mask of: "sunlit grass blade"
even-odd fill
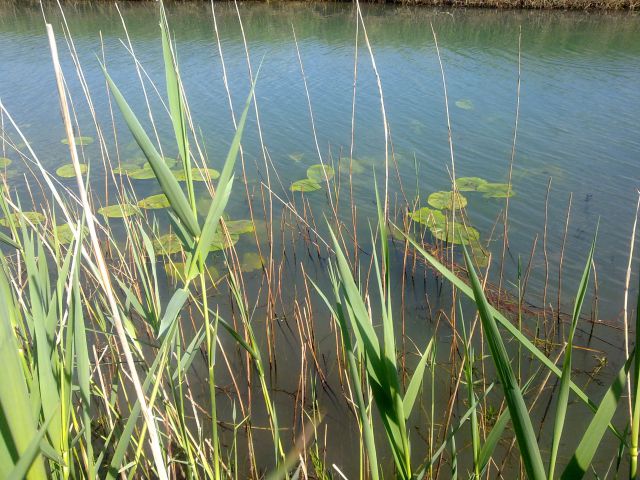
[[[587,259],[586,263],[578,288],[575,301],[569,334],[567,341],[560,382],[557,398],[557,402],[549,464],[548,476],[549,480],[554,478],[555,469],[558,451],[565,421],[569,397],[569,389],[571,378],[573,341],[587,290],[594,252],[596,239],[594,238]]]
[[[9,474],[18,460],[29,447],[30,443],[37,433],[35,419],[31,410],[31,402],[17,343],[13,330],[16,321],[14,308],[15,304],[5,273],[0,265],[0,363],[2,367],[2,381],[0,381],[0,415],[3,419],[0,442],[0,476],[5,477]],[[43,460],[39,455],[32,463],[27,479],[43,479],[47,477]],[[0,259],[4,262],[4,257],[0,255]]]
[[[526,404],[511,367],[509,358],[500,333],[489,304],[485,296],[479,279],[475,271],[470,257],[466,249],[464,249],[465,259],[474,296],[485,334],[502,387],[509,410],[526,473],[530,480],[542,480],[546,478],[545,472],[536,437]]]
[[[2,477],[6,480],[21,480],[27,478],[37,478],[46,479],[46,476],[35,476],[33,471],[30,471],[33,464],[40,455],[41,444],[47,431],[47,429],[53,417],[53,415],[45,421],[28,445],[24,452],[22,452],[18,461],[6,477]],[[59,407],[59,404],[54,410],[54,415]]]
[[[582,478],[586,473],[614,415],[621,397],[624,392],[624,388],[629,370],[634,360],[637,350],[634,349],[627,360],[614,379],[604,396],[595,414],[591,420],[576,450],[561,476],[562,480],[572,480]]]
[[[167,94],[169,102],[170,115],[185,175],[189,201],[194,212],[195,212],[195,194],[193,188],[190,153],[189,148],[189,141],[186,118],[185,99],[183,93],[177,65],[177,60],[174,50],[175,46],[171,42],[166,14],[163,3],[160,1],[160,22],[164,63]]]

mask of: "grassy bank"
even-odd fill
[[[493,275],[507,256],[509,199],[516,193],[510,183],[456,177],[453,157],[451,190],[432,193],[426,206],[391,183],[396,159],[389,144],[375,168],[344,152],[337,156],[318,147],[318,160],[298,182],[283,185],[264,142],[252,157],[242,146],[247,128],[260,129],[260,68],[247,52],[248,88],[235,103],[225,75],[225,87],[234,133],[215,162],[207,156],[206,135],[192,116],[182,80],[186,74],[171,38],[171,19],[159,5],[157,38],[165,78],[148,80],[143,65],[133,61],[132,74],[140,83],[141,107],[134,109],[104,65],[104,91],[89,92],[70,26],[47,30],[61,117],[69,153],[68,162],[50,173],[43,165],[44,153],[35,150],[11,112],[1,105],[2,124],[0,298],[0,426],[0,478],[303,478],[328,479],[355,478],[580,478],[587,475],[636,478],[640,411],[640,363],[625,301],[624,360],[601,388],[591,388],[574,376],[573,357],[582,347],[579,332],[595,328],[585,313],[594,288],[596,236],[581,260],[582,275],[575,285],[562,285],[575,298],[569,313],[526,303],[530,264],[523,258],[516,279]],[[476,193],[501,202],[495,229],[505,232],[495,258],[467,215],[465,196]],[[364,218],[353,195],[353,174],[364,170],[375,192],[375,216]],[[16,192],[9,179],[12,162],[23,162],[30,175],[26,187]],[[417,309],[435,310],[413,339],[404,330]],[[79,124],[73,111],[81,100],[90,106],[93,124]],[[98,94],[109,97],[111,110],[101,119],[91,103]],[[245,166],[250,160],[264,165],[259,180],[248,179]],[[64,35],[72,64],[63,72],[58,58]],[[137,181],[152,183],[158,193],[138,199]],[[359,29],[373,65],[373,51],[366,36],[367,21],[360,16]],[[125,153],[124,141],[132,136],[140,162]],[[240,197],[244,216],[231,217],[230,203]],[[82,97],[66,90],[72,76],[79,82]],[[170,122],[169,134],[159,134],[161,121]],[[379,94],[387,134],[382,85]],[[126,44],[135,61],[135,41]],[[224,63],[223,45],[214,43]],[[404,295],[418,297],[414,307]],[[569,422],[577,414],[583,423]]]

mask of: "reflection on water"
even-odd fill
[[[617,324],[629,239],[640,172],[640,95],[640,16],[629,14],[591,14],[558,12],[446,10],[367,6],[363,11],[383,88],[395,156],[390,179],[391,208],[403,216],[406,201],[424,207],[431,192],[450,190],[451,160],[441,73],[431,28],[437,33],[448,90],[456,175],[505,182],[508,178],[514,133],[518,71],[518,38],[522,35],[520,116],[512,175],[514,194],[509,203],[509,243],[504,265],[505,278],[515,281],[519,256],[525,264],[537,235],[537,246],[527,287],[531,303],[541,307],[545,277],[557,279],[569,198],[572,193],[569,225],[564,246],[562,308],[568,311],[598,219],[600,226],[597,251],[599,318]],[[256,92],[266,156],[261,148],[256,119],[252,117],[244,139],[247,190],[262,219],[267,178],[275,194],[304,210],[301,194],[289,191],[292,183],[308,177],[311,165],[333,161],[341,193],[339,205],[331,205],[322,189],[305,197],[314,216],[306,229],[276,200],[275,251],[287,250],[279,271],[285,288],[278,299],[276,341],[278,364],[271,381],[282,392],[296,393],[301,339],[287,320],[295,318],[306,286],[299,269],[326,285],[326,252],[320,254],[314,232],[326,233],[321,215],[335,207],[348,224],[355,204],[358,222],[353,234],[362,245],[362,262],[368,262],[370,249],[368,220],[376,215],[372,171],[383,177],[384,138],[376,80],[363,39],[359,38],[354,126],[351,132],[356,13],[350,5],[318,4],[244,4],[240,7],[252,63],[262,65]],[[57,121],[58,106],[40,6],[1,4],[0,9],[0,96],[47,168],[53,171],[68,162],[63,125]],[[116,113],[117,150],[105,86],[96,56],[104,56],[109,72],[148,127],[146,109],[135,66],[123,43],[127,42],[118,12],[111,4],[79,4],[66,6],[66,17],[112,162],[141,168],[140,152]],[[210,166],[219,170],[233,132],[210,5],[195,3],[170,5],[169,14],[186,91]],[[120,5],[135,54],[149,76],[163,92],[163,69],[155,6],[145,3]],[[215,4],[216,17],[234,108],[242,106],[249,84],[242,37],[233,5]],[[420,346],[430,337],[441,297],[426,299],[441,287],[429,274],[407,277],[406,332]],[[503,242],[500,216],[506,201],[468,192],[467,215],[494,256],[500,258]],[[255,319],[263,319],[268,310],[255,236],[266,243],[267,222],[259,221],[257,235],[239,234],[236,245],[247,273],[248,291],[255,295]],[[328,424],[355,445],[327,453],[350,472],[357,470],[357,435],[343,419],[352,419],[340,395],[327,394]],[[336,380],[335,338],[325,309],[313,300],[316,347],[332,380]],[[63,62],[82,136],[97,136],[72,60],[66,55]],[[170,122],[150,82],[146,84],[164,155],[177,157]],[[103,172],[99,142],[81,147],[85,162],[90,163],[95,196],[114,181]],[[592,347],[610,355],[611,372],[620,360],[618,332],[598,328]],[[30,166],[4,147],[2,154],[14,160],[7,170],[10,185],[22,194]],[[236,183],[229,218],[242,219],[249,215],[244,183]],[[138,199],[161,193],[154,180],[132,180]],[[292,28],[295,32],[310,95],[317,148]],[[279,399],[284,419],[295,417],[294,399],[285,393]],[[211,195],[204,184],[198,186],[198,209],[205,212]],[[45,12],[60,34],[62,17],[50,5]],[[402,277],[403,249],[393,252],[398,282]],[[585,352],[579,359],[587,371],[596,361]],[[211,275],[215,281],[224,267],[221,253]],[[557,285],[548,291],[547,303],[556,303]],[[443,344],[449,344],[451,332],[440,329]],[[231,377],[221,371],[220,385],[230,385]],[[155,212],[160,224],[168,225],[165,213]],[[17,144],[24,147],[13,131],[6,130]],[[269,464],[271,452],[258,452]],[[110,223],[115,232],[122,227],[113,219]],[[231,400],[219,407],[231,412]],[[206,403],[207,391],[196,391]],[[546,271],[543,247],[551,268]],[[491,275],[499,276],[498,262]],[[60,179],[70,189],[74,182]]]

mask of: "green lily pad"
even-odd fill
[[[72,230],[70,224],[64,224],[55,227],[56,236],[59,242],[66,245],[71,243],[75,238]],[[85,237],[89,232],[87,227],[83,227],[80,233],[81,237]]]
[[[87,136],[77,136],[79,137],[74,137],[74,141],[75,145],[80,145],[84,146],[92,144],[94,141],[93,137]],[[68,138],[63,138],[60,142],[68,146],[69,142]]]
[[[360,174],[365,173],[366,169],[361,160],[355,158],[351,159],[347,157],[342,157],[340,160],[340,171],[349,174]]]
[[[154,248],[158,254],[163,255],[171,255],[182,251],[182,243],[179,237],[174,233],[170,233],[168,234],[164,234],[153,240],[153,244]]]
[[[176,166],[178,162],[177,158],[167,157],[166,156],[162,158],[164,159],[166,165],[170,168],[172,168]]]
[[[477,191],[480,186],[489,182],[481,178],[477,177],[462,177],[457,179],[456,180],[456,185],[459,191]]]
[[[509,184],[505,183],[486,183],[478,187],[478,191],[484,193],[484,198],[505,198],[512,197],[515,193],[512,188],[509,187]]]
[[[165,265],[165,271],[168,277],[173,283],[184,282],[186,278],[185,272],[186,266],[184,262],[167,262]],[[205,270],[205,279],[209,279],[215,283],[222,277],[216,268],[212,266],[207,266]],[[195,282],[196,289],[200,286],[199,282]]]
[[[428,207],[423,207],[415,211],[409,213],[410,218],[414,221],[420,223],[429,227],[446,224],[446,218],[444,214],[438,210],[435,210]]]
[[[455,105],[459,108],[465,110],[473,110],[474,106],[471,100],[467,99],[462,99],[457,101],[456,100]]]
[[[489,252],[482,247],[479,242],[476,244],[472,244],[471,253],[470,251],[471,257],[478,267],[483,268],[488,266],[490,258]]]
[[[141,199],[138,203],[138,207],[145,209],[162,209],[170,207],[170,203],[168,199],[165,194],[157,194]]]
[[[311,180],[318,182],[323,182],[327,180],[331,180],[335,176],[335,172],[333,168],[329,165],[316,164],[311,166],[307,169],[307,177]]]
[[[460,209],[466,207],[467,203],[467,199],[461,193],[457,193],[454,200],[454,193],[450,191],[439,191],[431,194],[428,198],[428,204],[437,209],[446,209],[450,210],[455,209]]]
[[[19,224],[20,220],[24,217],[27,221],[32,223],[36,225],[45,221],[45,217],[42,213],[30,211],[25,212],[15,212],[9,215],[15,224]],[[4,218],[0,219],[0,225],[6,227],[10,227],[10,220],[8,216]]]
[[[56,169],[56,173],[59,177],[66,178],[71,178],[75,177],[75,170],[73,164],[66,164]],[[87,172],[87,164],[80,164],[80,170],[83,175]]]
[[[479,242],[480,234],[475,228],[468,226],[465,227],[462,223],[448,221],[445,225],[442,225],[430,227],[430,230],[434,237],[445,242],[464,245],[475,244]]]
[[[307,178],[305,179],[299,180],[295,182],[290,186],[290,190],[294,192],[296,191],[305,192],[309,192],[316,191],[321,189],[321,185],[317,181]]]
[[[297,163],[298,163],[303,159],[304,155],[304,153],[292,153],[288,155],[288,158],[292,160]]]
[[[213,180],[219,178],[220,174],[217,170],[208,168],[209,169],[201,168],[192,168],[192,177],[193,181],[198,182],[204,182],[208,180],[207,175]],[[181,181],[186,181],[186,176],[184,170],[177,170],[173,172],[175,179]]]
[[[122,218],[130,216],[139,213],[139,209],[136,205],[128,204],[114,204],[99,209],[98,213],[107,218]]]
[[[122,163],[117,167],[113,169],[113,173],[121,175],[129,175],[133,172],[143,169],[140,165],[130,162],[125,162],[127,163]]]
[[[262,269],[263,265],[263,261],[259,254],[252,252],[248,252],[243,254],[241,264],[241,268],[243,272],[250,272]]]
[[[130,171],[126,174],[132,179],[137,180],[146,180],[155,178],[155,175],[151,167],[147,164],[142,168],[135,170]]]
[[[217,251],[221,251],[225,249],[229,248],[237,243],[239,239],[239,235],[230,233],[228,237],[219,228],[214,236],[209,251],[213,252]]]
[[[251,233],[255,231],[255,226],[251,220],[230,220],[224,222],[230,234],[235,234],[237,235]]]
[[[0,157],[0,168],[5,168],[11,164],[12,162],[12,160],[8,158],[4,157]]]

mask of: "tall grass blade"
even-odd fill
[[[567,342],[560,381],[556,411],[554,422],[553,434],[548,473],[548,478],[553,480],[554,476],[558,451],[565,421],[569,397],[569,388],[571,379],[572,367],[572,353],[574,337],[588,286],[591,266],[595,248],[595,236],[587,258],[587,261],[579,284],[573,311],[571,325]]]
[[[592,461],[598,447],[614,415],[623,392],[629,370],[634,360],[637,350],[634,349],[605,394],[596,412],[588,426],[575,452],[562,474],[561,479],[564,480],[579,479],[583,477]]]
[[[475,300],[495,366],[502,385],[521,455],[527,475],[530,480],[542,480],[546,478],[543,464],[532,423],[522,394],[510,365],[510,361],[500,333],[489,304],[483,292],[482,286],[473,266],[472,261],[466,249],[464,249],[465,259]]]

